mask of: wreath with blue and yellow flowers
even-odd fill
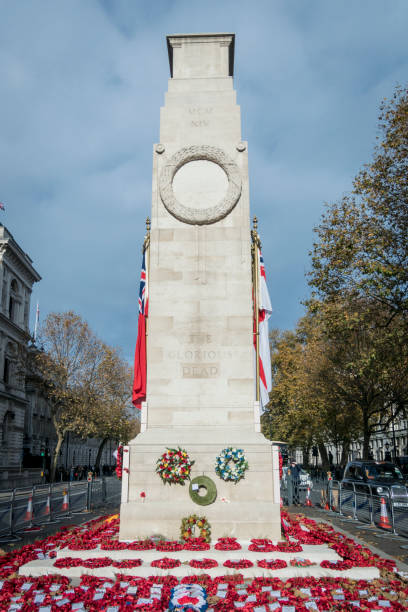
[[[242,478],[244,477],[245,472],[249,467],[247,460],[245,458],[244,451],[241,449],[233,447],[228,447],[223,449],[216,459],[215,470],[218,476],[225,481],[232,481],[236,483]]]

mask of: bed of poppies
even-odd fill
[[[159,552],[179,550],[179,543],[147,540],[124,545],[117,540],[119,517],[101,517],[78,527],[63,527],[57,534],[23,547],[0,557],[0,611],[67,612],[73,610],[120,612],[127,610],[163,611],[169,608],[172,589],[180,584],[201,585],[210,612],[238,610],[260,612],[272,610],[287,612],[342,610],[406,610],[408,606],[408,581],[405,576],[395,573],[395,563],[391,560],[383,559],[323,523],[318,523],[301,515],[293,517],[282,511],[282,528],[285,541],[274,545],[270,540],[253,539],[250,546],[258,552],[265,552],[265,563],[258,562],[260,577],[247,578],[241,573],[251,562],[245,559],[245,550],[236,547],[237,542],[232,538],[221,538],[215,548],[223,550],[240,550],[240,561],[225,562],[226,575],[214,577],[202,572],[214,566],[214,560],[203,555],[202,563],[188,563],[198,573],[181,579],[172,575],[172,571],[180,562]],[[31,560],[55,558],[57,548],[65,547],[69,550],[94,550],[99,545],[103,551],[126,549],[158,551],[158,559],[150,564],[165,569],[162,576],[140,577],[121,573],[121,568],[135,569],[135,575],[142,559],[117,561],[110,559],[106,552],[93,559],[80,559],[74,556],[55,560],[57,567],[102,567],[113,565],[117,570],[114,580],[85,575],[72,583],[67,577],[54,574],[33,578],[18,575],[19,567]],[[321,561],[323,567],[349,568],[374,566],[380,569],[381,578],[372,581],[354,580],[343,578],[320,578],[306,577],[283,580],[273,577],[273,569],[287,565],[306,567],[311,564],[300,556],[290,563],[280,559],[272,561],[266,557],[268,551],[296,552],[305,544],[323,544],[332,547],[342,559],[338,562]],[[183,550],[200,550],[200,540],[183,546]]]

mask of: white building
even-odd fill
[[[6,227],[0,224],[0,389],[0,425],[1,429],[0,468],[3,479],[9,479],[12,474],[20,471],[22,462],[25,413],[27,402],[25,383],[24,355],[30,335],[29,328],[30,301],[33,284],[42,279],[33,266],[30,257],[22,250]]]

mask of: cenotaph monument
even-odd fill
[[[171,77],[160,117],[160,143],[153,146],[153,173],[150,244],[147,255],[149,310],[147,322],[147,375],[146,398],[141,410],[141,433],[124,448],[120,536],[121,541],[156,535],[178,540],[183,519],[195,514],[205,517],[211,528],[211,537],[263,538],[280,539],[279,473],[277,448],[260,433],[259,404],[254,399],[255,380],[254,363],[250,217],[247,143],[241,140],[240,110],[233,87],[235,34],[176,34],[167,37]],[[189,479],[184,484],[167,484],[156,471],[157,461],[170,448],[184,450],[192,463],[191,482],[200,477],[193,489]],[[215,470],[217,460],[226,448],[243,454],[248,466],[243,476],[236,481],[224,479]]]

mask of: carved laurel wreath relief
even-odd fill
[[[202,225],[214,223],[220,220],[230,213],[237,203],[240,197],[242,187],[241,174],[237,165],[222,149],[207,145],[195,145],[180,149],[166,163],[161,172],[159,182],[160,195],[164,205],[170,214],[183,222],[195,225]],[[172,184],[174,176],[181,167],[190,161],[206,160],[218,164],[226,173],[228,181],[228,188],[225,196],[216,206],[200,209],[184,206],[175,197]]]

